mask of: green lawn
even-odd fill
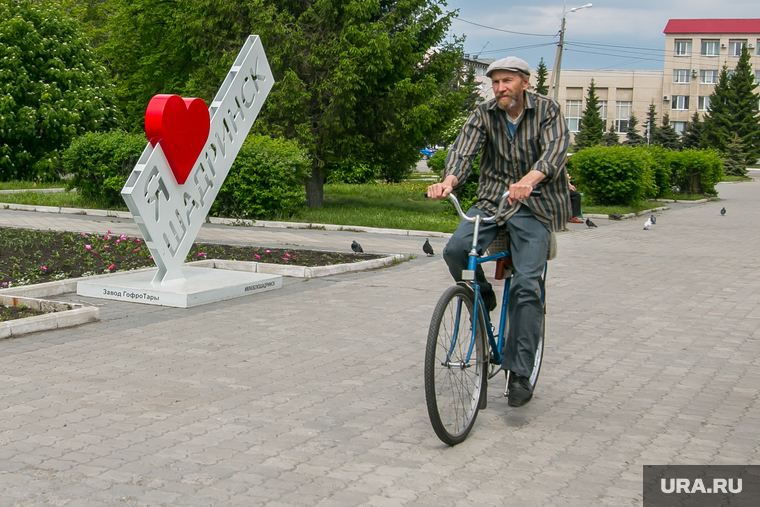
[[[14,190],[38,188],[61,188],[65,187],[65,182],[43,182],[21,181],[10,181],[8,182],[0,182],[0,190]]]
[[[431,182],[414,180],[397,184],[375,183],[359,185],[341,184],[327,184],[324,188],[324,205],[320,208],[302,208],[287,214],[281,214],[268,218],[272,220],[417,230],[453,232],[460,221],[452,207],[444,202],[425,199],[423,193]],[[79,193],[72,191],[56,193],[25,192],[0,195],[0,202],[47,206],[71,207],[89,209],[104,209],[103,205],[84,198]],[[584,196],[582,203],[583,214],[636,213],[663,205],[655,202],[644,202],[630,206],[597,206]],[[688,196],[679,194],[668,198],[687,200],[702,199],[703,195]],[[15,188],[24,188],[22,182],[13,182],[5,184]],[[117,210],[126,211],[126,206],[120,206]]]

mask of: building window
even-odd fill
[[[618,133],[624,133],[627,131],[629,120],[631,116],[632,112],[632,101],[616,101],[615,131]]]
[[[710,97],[708,96],[699,96],[698,99],[698,110],[702,111],[706,111],[709,108],[710,104]]]
[[[689,110],[689,96],[673,96],[671,103],[671,109],[676,110]]]
[[[574,132],[579,132],[580,121],[582,109],[582,100],[566,100],[566,115],[565,115],[567,122],[569,131]]]
[[[675,40],[675,56],[690,56],[691,54],[692,40]]]
[[[608,102],[606,100],[602,101],[599,101],[599,110],[600,116],[604,124],[603,128],[603,132],[607,132],[607,106]]]
[[[690,82],[689,75],[689,69],[675,69],[673,72],[673,82],[676,83],[688,84]]]
[[[744,40],[729,41],[729,50],[728,55],[737,57],[741,56],[742,51],[747,42],[748,41]]]
[[[719,70],[700,70],[699,73],[700,84],[717,84],[719,76]]]
[[[760,70],[756,70],[755,73],[755,78],[754,83],[756,84],[760,84]]]
[[[683,132],[685,128],[686,122],[676,121],[670,123],[677,134],[681,135]]]
[[[759,56],[760,56],[760,39],[758,39],[756,43],[756,55]]]
[[[703,40],[701,43],[701,56],[719,56],[719,49],[720,43],[716,40]]]

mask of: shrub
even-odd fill
[[[578,152],[568,160],[568,164],[572,173],[577,176],[577,183],[596,203],[604,205],[633,204],[647,198],[654,197],[657,193],[654,175],[655,158],[644,149],[623,146],[615,147],[596,146]]]
[[[680,152],[671,152],[669,155],[674,184],[681,193],[716,195],[715,185],[723,179],[723,165],[720,153],[713,150],[685,150]]]
[[[250,135],[244,143],[211,209],[211,215],[219,216],[258,219],[267,217],[282,211],[289,212],[305,203],[305,188],[303,182],[311,173],[310,161],[296,142],[280,139],[273,139],[266,136]]]
[[[328,172],[327,183],[338,183],[359,184],[372,183],[377,177],[379,170],[377,167],[369,164],[359,163],[344,163],[334,167]]]
[[[430,170],[438,174],[439,178],[445,167],[445,160],[448,153],[448,149],[442,149],[435,152],[427,161],[427,165]]]
[[[109,77],[105,68],[97,64],[94,53],[83,36],[79,26],[57,6],[58,2],[20,1],[2,0],[0,4],[0,116],[0,180],[57,179],[61,153],[74,138],[87,132],[109,130],[117,125],[114,89],[108,82]]]
[[[107,133],[89,133],[74,140],[62,156],[64,171],[72,176],[67,182],[67,189],[77,188],[83,196],[96,201],[101,201],[105,207],[125,206],[120,193],[137,160],[148,143],[144,135],[131,134],[118,130]]]
[[[647,150],[652,156],[654,160],[653,168],[655,181],[657,188],[657,192],[656,197],[662,197],[670,195],[673,190],[673,185],[672,172],[670,162],[672,153],[679,153],[659,146],[650,146]]]

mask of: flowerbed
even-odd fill
[[[149,250],[142,239],[109,233],[104,235],[80,233],[4,228],[0,228],[0,288],[31,284],[155,266]],[[195,243],[185,261],[215,259],[249,261],[312,267],[355,262],[384,257],[379,255],[288,249],[223,245]]]

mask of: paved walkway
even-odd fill
[[[0,341],[0,506],[70,505],[75,506],[451,506],[474,505],[565,506],[640,506],[643,464],[760,464],[757,432],[760,425],[760,235],[755,233],[760,201],[760,183],[719,185],[722,201],[677,208],[660,214],[656,227],[644,232],[643,219],[613,222],[597,229],[576,228],[559,236],[560,255],[550,266],[545,362],[534,400],[524,408],[510,409],[496,387],[489,390],[489,408],[481,414],[468,440],[453,449],[440,444],[428,422],[423,392],[422,363],[429,318],[440,293],[450,284],[442,258],[421,256],[421,238],[346,233],[203,226],[200,240],[347,249],[354,238],[368,251],[418,253],[419,257],[389,269],[310,280],[288,279],[281,290],[192,309],[175,309],[99,300],[102,322]],[[132,221],[2,211],[0,225],[136,234]],[[430,238],[438,255],[446,239]]]

